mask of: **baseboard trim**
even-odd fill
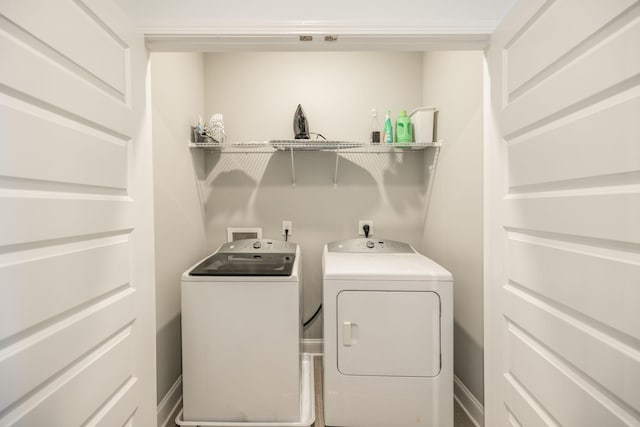
[[[476,427],[484,427],[484,410],[483,406],[462,382],[457,376],[454,376],[454,397],[461,407],[470,418]]]
[[[318,356],[323,354],[323,339],[301,339],[302,349],[302,353],[308,353],[314,356]]]
[[[171,427],[175,426],[175,419],[182,405],[182,378],[180,375],[176,381],[162,399],[157,408],[157,427]]]

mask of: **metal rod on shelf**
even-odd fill
[[[291,145],[290,150],[291,167],[292,181],[292,186],[295,186],[296,184],[295,180],[295,176],[294,157],[293,148]]]
[[[334,188],[338,187],[337,186],[338,165],[339,159],[339,146],[337,146],[336,149],[336,157],[334,175]]]
[[[439,158],[441,145],[434,145],[435,149],[433,158],[432,163],[429,167],[429,181],[425,197],[424,218],[426,219],[430,208],[431,196],[433,188],[435,176]]]

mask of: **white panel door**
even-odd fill
[[[436,292],[369,291],[341,291],[337,297],[337,328],[338,370],[344,375],[389,376],[434,377],[440,373],[441,366],[440,321],[441,317],[440,298]]]
[[[155,353],[153,239],[150,138],[145,126],[145,83],[147,58],[143,38],[109,0],[9,0],[0,2],[0,216],[0,426],[90,426],[155,425]]]
[[[640,426],[640,2],[631,0],[521,0],[493,35],[488,57],[491,105],[487,112],[496,132],[488,138],[486,163],[487,177],[488,232],[485,322],[486,426]]]

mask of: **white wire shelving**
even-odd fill
[[[291,160],[291,168],[292,184],[295,185],[295,169],[294,152],[309,151],[336,152],[334,176],[334,186],[337,185],[338,169],[340,154],[372,153],[377,154],[411,152],[423,150],[432,147],[440,148],[443,141],[437,141],[425,143],[392,143],[394,144],[325,140],[272,140],[268,141],[258,141],[221,143],[190,143],[189,147],[225,153],[268,153],[289,152]]]
[[[370,143],[347,141],[301,140],[272,140],[268,141],[255,141],[223,143],[189,143],[190,148],[200,148],[229,153],[249,153],[253,152],[262,153],[271,153],[279,151],[342,151],[347,152],[370,153],[403,152],[409,150],[422,150],[429,147],[436,147],[441,145],[441,141],[425,143],[395,143],[391,144],[379,143],[374,144]]]

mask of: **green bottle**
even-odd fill
[[[396,124],[396,139],[397,143],[408,143],[412,142],[411,121],[407,114],[406,110],[401,110],[397,119]]]
[[[386,115],[384,127],[384,142],[387,143],[393,143],[393,128],[390,116],[390,110],[386,110]]]

